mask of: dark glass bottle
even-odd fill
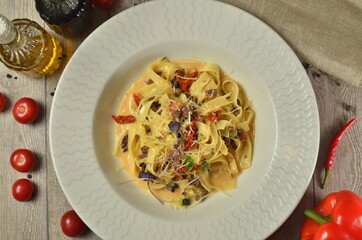
[[[72,36],[78,35],[84,32],[88,27],[91,22],[92,6],[89,0],[35,0],[36,4],[36,8],[39,13],[41,17],[49,26],[52,29],[59,34],[65,35]]]

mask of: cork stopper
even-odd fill
[[[16,38],[17,32],[17,31],[13,23],[4,16],[0,14],[0,44],[8,44],[12,42]]]

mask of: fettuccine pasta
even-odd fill
[[[167,202],[174,207],[185,207],[196,204],[202,201],[212,193],[220,191],[224,192],[235,188],[237,178],[243,170],[249,168],[252,162],[255,112],[250,101],[236,82],[223,73],[217,65],[195,61],[172,61],[164,58],[152,64],[149,69],[139,80],[134,83],[122,101],[116,115],[112,116],[117,123],[115,129],[116,134],[115,153],[120,159],[133,180],[121,184],[135,181],[142,187],[146,189],[162,203]]]

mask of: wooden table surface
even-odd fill
[[[0,113],[0,129],[1,133],[0,144],[0,190],[0,240],[25,240],[68,239],[61,231],[59,222],[63,213],[71,208],[61,189],[56,177],[51,158],[48,135],[49,114],[55,89],[64,66],[52,76],[41,79],[30,79],[8,69],[0,63],[0,91],[6,95],[9,103],[5,111]],[[353,191],[362,197],[362,141],[360,137],[362,133],[362,124],[359,119],[344,137],[337,151],[335,164],[326,189],[321,189],[321,180],[323,173],[323,163],[326,156],[329,144],[336,132],[349,120],[354,117],[362,119],[362,89],[350,85],[311,66],[304,64],[317,98],[320,117],[320,150],[314,175],[302,200],[288,219],[268,240],[291,239],[298,239],[303,219],[303,209],[311,208],[329,193],[345,189]],[[109,10],[94,9],[92,26],[90,30],[82,36],[74,38],[66,38],[56,35],[63,45],[66,62],[85,37],[102,23],[112,16],[146,0],[117,0],[115,6]],[[41,19],[35,9],[34,1],[26,0],[1,0],[0,12],[10,19],[19,18],[28,18],[36,21],[43,26],[53,34]],[[32,97],[41,105],[40,117],[32,125],[23,125],[16,122],[12,115],[12,106],[20,97]],[[16,172],[9,164],[9,158],[12,152],[19,148],[26,148],[36,152],[37,162],[36,169],[29,174]],[[12,196],[11,191],[12,184],[16,179],[29,177],[36,185],[36,193],[32,201],[24,203],[15,201]],[[80,239],[101,239],[88,230]]]

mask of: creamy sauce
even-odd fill
[[[232,176],[230,173],[226,172],[221,172],[215,174],[210,178],[212,183],[216,186],[219,187],[223,187],[223,189],[228,189],[226,190],[234,189],[236,186],[236,177]]]

